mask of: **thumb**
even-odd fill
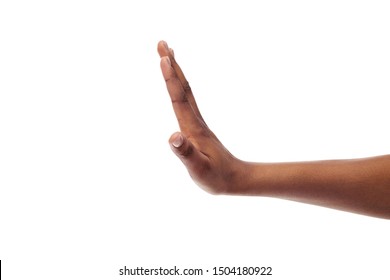
[[[180,159],[186,167],[191,175],[191,176],[196,177],[200,175],[202,171],[203,171],[209,167],[209,160],[207,156],[202,153],[194,146],[192,142],[181,133],[177,132],[170,137],[169,142],[172,150]]]

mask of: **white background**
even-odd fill
[[[386,1],[78,1],[0,1],[0,251],[4,279],[223,279],[219,277],[119,277],[119,269],[124,266],[200,268],[211,269],[215,266],[272,266],[274,275],[263,279],[389,279],[390,221],[270,198],[212,196],[196,187],[179,161],[170,151],[167,140],[178,128],[160,72],[156,44],[164,38],[174,50],[191,84],[206,121],[232,153],[244,160],[270,162],[364,157],[389,153],[390,134],[389,130],[390,54],[390,4]],[[258,279],[232,276],[226,279]]]

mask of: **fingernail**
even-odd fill
[[[171,65],[171,62],[168,56],[165,57],[165,58],[168,64]]]
[[[178,147],[182,146],[183,142],[183,138],[181,134],[179,134],[174,140],[172,143],[172,145],[176,148],[180,148]]]

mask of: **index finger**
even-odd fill
[[[158,52],[160,56],[160,57],[167,56],[170,58],[171,64],[177,75],[183,87],[186,94],[187,98],[193,109],[193,110],[197,117],[198,117],[205,123],[203,118],[198,107],[194,96],[192,92],[192,90],[181,68],[177,62],[176,60],[172,49],[170,49],[165,41],[160,41],[158,44]]]
[[[161,58],[161,62],[160,64],[163,76],[165,80],[166,84],[172,103],[173,108],[180,127],[181,131],[187,134],[192,134],[198,132],[201,128],[200,120],[196,115],[188,99],[184,88],[175,70],[172,66],[169,57],[166,56]]]

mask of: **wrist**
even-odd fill
[[[233,179],[227,190],[226,194],[233,195],[261,195],[263,186],[262,181],[264,171],[263,168],[263,164],[259,163],[247,162],[248,161],[237,160],[235,164]]]

